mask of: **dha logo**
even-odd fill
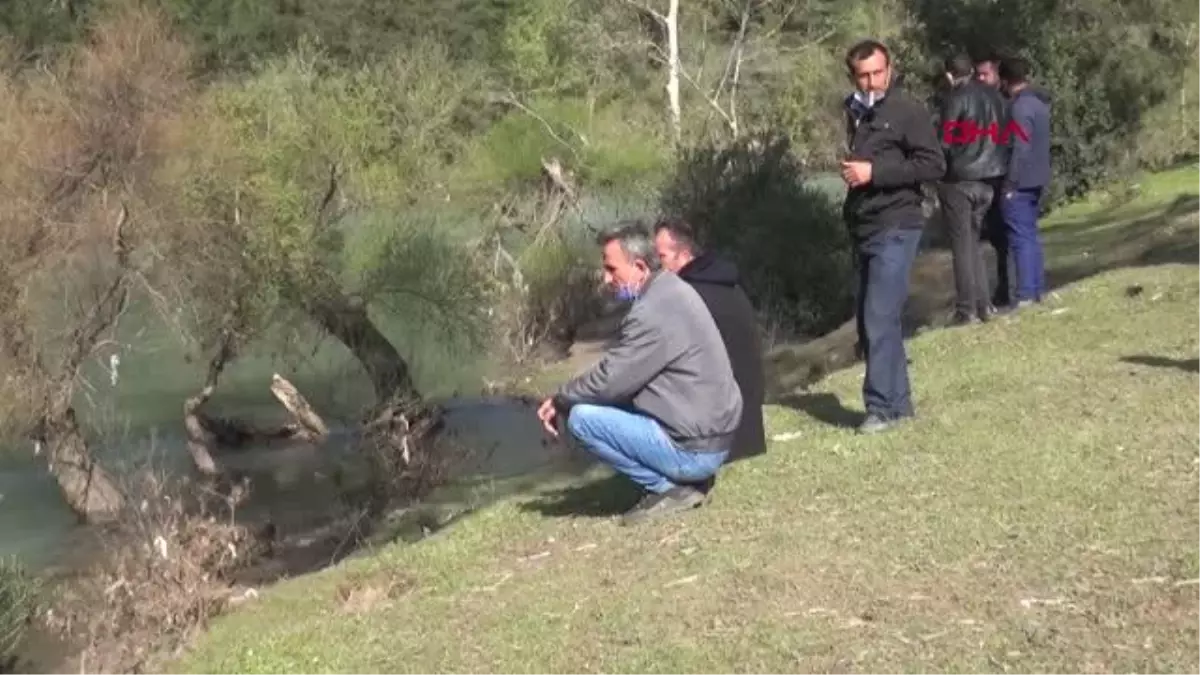
[[[972,120],[948,120],[942,126],[942,134],[943,142],[950,145],[975,143],[980,137],[986,136],[996,143],[1002,145],[1008,145],[1014,134],[1023,142],[1029,143],[1029,135],[1016,121],[1011,121],[1001,130],[998,124],[993,122],[985,128],[980,126]]]

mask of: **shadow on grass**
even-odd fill
[[[628,479],[619,475],[613,475],[608,477],[573,486],[541,493],[535,498],[520,505],[521,510],[535,512],[545,517],[567,517],[576,516],[602,518],[618,515],[629,509],[636,501],[640,495],[639,489]]]
[[[836,395],[829,393],[809,394],[805,393],[797,394],[781,395],[778,400],[779,405],[790,407],[803,412],[815,419],[829,425],[844,428],[855,428],[862,420],[863,414],[845,407]]]
[[[1176,359],[1165,357],[1146,355],[1134,355],[1120,358],[1122,362],[1155,367],[1174,368],[1181,370],[1192,372],[1200,372],[1200,359]]]
[[[1046,273],[1049,286],[1056,288],[1108,270],[1124,267],[1179,263],[1196,263],[1200,252],[1194,226],[1176,226],[1178,219],[1196,212],[1200,205],[1200,199],[1194,193],[1178,197],[1166,207],[1132,217],[1127,216],[1115,218],[1101,216],[1076,224],[1059,224],[1045,235],[1047,256],[1087,252],[1088,256],[1063,265],[1050,266]],[[1120,229],[1106,230],[1121,221]]]

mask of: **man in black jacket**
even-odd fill
[[[848,156],[842,163],[842,177],[849,188],[842,211],[854,242],[858,271],[857,328],[866,363],[863,393],[867,416],[858,429],[863,433],[877,433],[914,414],[901,323],[902,311],[908,295],[909,278],[926,220],[922,208],[922,183],[940,181],[945,171],[945,160],[927,109],[894,85],[890,56],[885,45],[870,39],[850,48],[845,62],[856,91],[845,100]]]
[[[946,60],[944,69],[950,88],[941,103],[939,124],[947,167],[946,176],[937,191],[950,237],[956,293],[954,324],[963,324],[989,320],[992,313],[990,287],[980,244],[988,213],[994,202],[995,193],[1007,170],[1008,160],[1006,105],[999,91],[974,79],[971,60],[963,55]]]
[[[675,273],[694,288],[709,309],[724,342],[743,401],[742,419],[735,434],[729,462],[763,454],[766,448],[762,407],[765,387],[761,346],[754,309],[740,282],[740,275],[735,264],[699,248],[694,231],[690,224],[679,218],[665,218],[655,225],[655,246],[663,267]]]
[[[1001,212],[1002,191],[999,180],[991,180],[994,193],[992,204],[985,217],[984,230],[981,237],[990,243],[995,253],[997,273],[997,284],[991,299],[992,308],[1008,306],[1016,296],[1016,276],[1015,263],[1010,255],[1007,230]],[[1000,93],[1005,106],[1005,114],[1007,119],[1008,102],[1004,98],[999,77],[999,68],[1002,57],[995,52],[989,52],[976,59],[973,63],[976,81]]]

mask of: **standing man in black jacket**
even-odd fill
[[[937,191],[950,237],[956,293],[956,303],[953,324],[964,324],[988,320],[992,314],[990,286],[980,244],[987,216],[1008,167],[1008,147],[1004,140],[1006,122],[1005,103],[999,91],[974,79],[971,60],[964,55],[946,59],[944,71],[950,87],[941,104],[939,125],[947,167],[946,176]]]
[[[926,108],[894,84],[889,51],[883,44],[869,39],[854,46],[847,52],[846,65],[856,90],[845,100],[848,156],[840,165],[848,190],[842,212],[854,242],[858,270],[857,327],[866,363],[863,393],[867,416],[859,428],[860,433],[877,433],[914,414],[901,323],[902,310],[907,299],[911,267],[917,254],[925,222],[922,206],[922,183],[939,181],[946,170],[943,152]]]
[[[988,181],[993,186],[994,197],[985,219],[983,238],[991,244],[996,255],[997,285],[991,299],[992,308],[1007,307],[1016,296],[1016,276],[1015,263],[1010,254],[1007,230],[1001,212],[1002,191],[1001,180]],[[1008,119],[1008,103],[1002,91],[999,75],[1001,57],[994,52],[989,52],[973,62],[976,80],[1000,94],[1005,107],[1005,121]]]
[[[735,264],[699,247],[692,226],[680,218],[664,218],[655,225],[655,246],[663,268],[673,272],[695,289],[708,308],[723,339],[743,401],[742,417],[733,441],[729,462],[762,454],[766,451],[763,412],[764,393],[765,387],[761,343],[754,308],[740,282],[739,272]]]

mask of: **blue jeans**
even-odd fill
[[[1029,300],[1040,301],[1045,290],[1043,247],[1038,230],[1039,204],[1042,188],[1016,190],[1010,197],[1006,195],[1001,203],[1002,215],[1009,238],[1010,250],[1015,262],[1017,281],[1015,302]]]
[[[728,456],[728,451],[714,452],[694,452],[678,449],[658,422],[649,417],[614,407],[584,404],[572,406],[566,425],[571,434],[601,461],[628,477],[648,492],[660,494],[680,483],[695,483],[714,475]]]
[[[859,274],[856,319],[859,342],[864,353],[866,371],[863,388],[864,405],[868,414],[890,419],[913,416],[913,409],[901,320],[903,310],[908,294],[910,272],[918,250],[922,234],[920,229],[891,228],[876,233],[857,243],[856,260]]]
[[[997,272],[997,285],[991,297],[992,304],[998,307],[1012,304],[1017,295],[1016,286],[1017,275],[1014,262],[1009,252],[1009,237],[1002,212],[1004,198],[1001,179],[990,179],[986,181],[994,188],[993,201],[985,220],[984,237],[992,246],[995,253]]]

